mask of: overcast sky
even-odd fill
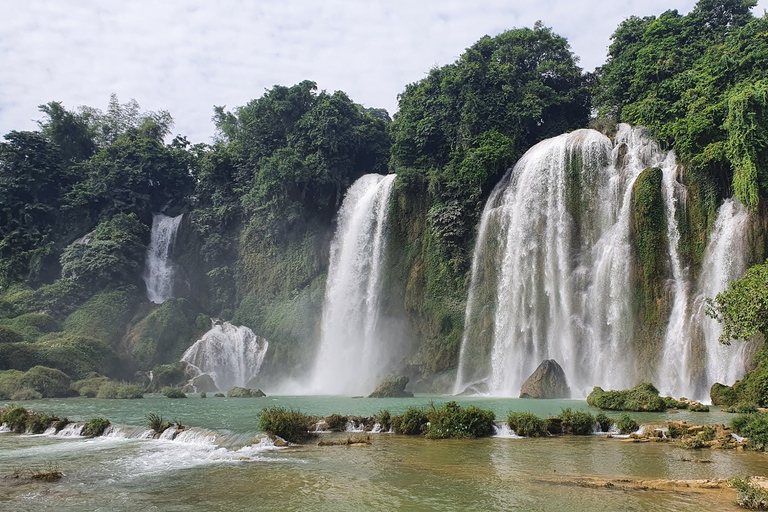
[[[397,110],[397,97],[406,84],[423,78],[431,68],[453,62],[468,47],[485,34],[494,35],[511,28],[530,27],[538,20],[568,39],[584,70],[592,70],[604,62],[612,32],[622,20],[632,15],[657,15],[669,8],[687,14],[695,4],[695,0],[313,0],[137,0],[115,1],[89,0],[0,0],[0,135],[14,129],[35,129],[40,115],[36,106],[56,99],[70,109],[83,105],[105,109],[111,92],[115,92],[123,103],[134,97],[144,110],[169,110],[175,121],[174,133],[186,134],[191,142],[209,142],[214,130],[210,120],[213,105],[242,106],[276,84],[292,85],[306,79],[316,81],[320,89],[346,91],[353,100],[368,107],[384,107],[392,114]],[[768,6],[768,0],[761,0],[755,11],[760,16]]]

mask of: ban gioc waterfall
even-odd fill
[[[476,392],[504,396],[517,396],[524,381],[544,359],[556,359],[566,372],[574,397],[586,396],[593,386],[625,390],[643,380],[655,383],[662,393],[707,400],[710,385],[716,381],[731,384],[744,373],[744,354],[718,344],[719,324],[705,316],[704,299],[724,290],[730,280],[740,277],[746,268],[744,245],[748,221],[747,211],[731,199],[720,207],[699,280],[694,284],[679,252],[680,234],[676,220],[687,190],[678,181],[680,170],[673,153],[663,152],[644,129],[620,125],[614,141],[594,130],[580,130],[543,141],[529,150],[495,187],[483,210],[474,250],[464,332],[454,392]],[[632,204],[636,181],[643,172],[659,174],[666,237],[664,291],[668,304],[660,340],[639,342],[644,324],[634,307],[636,287],[631,278],[637,264],[632,231]]]
[[[330,261],[322,316],[321,339],[310,387],[313,392],[321,394],[357,394],[370,393],[383,373],[390,369],[391,359],[397,356],[395,347],[388,343],[379,328],[380,287],[385,251],[386,227],[389,200],[395,183],[395,175],[366,174],[354,182],[346,194],[337,216],[337,226],[330,250]]]
[[[161,304],[173,296],[173,275],[174,269],[169,257],[169,253],[179,228],[183,215],[179,215],[175,217],[170,217],[161,213],[154,213],[153,218],[150,243],[147,249],[145,268],[143,278],[146,284],[147,292],[147,297],[152,303]]]

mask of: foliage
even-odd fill
[[[20,386],[24,388],[33,389],[38,392],[44,397],[64,397],[69,395],[71,382],[70,378],[60,370],[39,366],[35,366],[29,370],[20,378],[19,382]]]
[[[728,485],[734,488],[738,491],[737,504],[741,507],[750,510],[768,510],[768,491],[761,486],[753,482],[748,478],[740,478],[736,477],[728,480]]]
[[[585,411],[574,411],[570,408],[564,408],[558,416],[561,420],[562,430],[564,434],[581,435],[589,435],[593,433],[596,421],[593,415]]]
[[[23,341],[23,336],[19,333],[11,328],[2,326],[0,324],[0,343],[18,343]]]
[[[28,416],[28,412],[25,408],[18,406],[0,410],[0,424],[5,424],[11,431],[19,433],[24,433],[27,427],[26,427]]]
[[[110,285],[137,284],[143,262],[149,230],[145,224],[141,223],[136,214],[119,213],[99,224],[93,232],[73,242],[66,248],[61,257],[62,277],[80,283],[92,290],[98,290]]]
[[[134,399],[143,398],[144,390],[142,386],[121,382],[110,381],[102,384],[97,393],[96,398],[111,399]]]
[[[236,386],[230,389],[227,393],[227,398],[258,398],[266,396],[264,392],[259,389],[250,389]]]
[[[335,432],[341,432],[346,431],[347,421],[348,423],[348,417],[337,414],[333,414],[325,418],[329,430]]]
[[[381,431],[386,432],[390,431],[392,428],[392,417],[389,410],[384,410],[379,412],[376,416],[376,422],[381,426]]]
[[[168,386],[173,387],[182,383],[188,379],[184,373],[184,363],[177,363],[175,364],[170,364],[160,365],[153,368],[152,371],[153,378],[151,384],[152,389],[157,390]]]
[[[392,418],[392,424],[395,434],[412,435],[421,435],[426,428],[426,423],[429,421],[426,414],[423,410],[413,407],[409,407],[403,414]]]
[[[616,421],[613,418],[609,417],[603,412],[601,410],[595,417],[596,424],[598,425],[601,432],[608,432]]]
[[[82,435],[88,437],[97,437],[102,435],[106,429],[110,426],[110,421],[107,419],[98,417],[96,418],[92,418],[86,421],[85,425],[82,431]]]
[[[730,283],[727,290],[718,294],[713,300],[707,299],[707,314],[723,324],[723,332],[719,339],[721,343],[729,344],[731,339],[748,339],[759,334],[765,339],[768,332],[768,262],[750,268],[743,277]]]
[[[731,386],[727,386],[717,383],[712,386],[710,393],[713,405],[740,406],[753,406],[764,407],[768,406],[768,351],[764,350],[756,354],[754,358],[755,367],[744,375],[742,379],[737,381]]]
[[[167,387],[162,389],[162,394],[167,398],[177,399],[180,398],[187,398],[187,396],[180,388],[174,387]]]
[[[630,414],[623,413],[619,417],[616,423],[617,428],[621,434],[628,434],[638,431],[639,426],[635,420],[631,418]]]
[[[428,421],[425,436],[430,439],[463,438],[489,437],[495,432],[494,425],[495,414],[491,411],[480,409],[473,405],[463,408],[455,402],[449,401],[442,408],[436,409],[433,403],[426,414]]]
[[[755,413],[738,416],[732,420],[731,425],[734,431],[741,436],[749,438],[747,445],[748,448],[759,451],[768,451],[768,413],[764,412],[757,412]]]
[[[3,320],[4,325],[12,329],[18,333],[24,336],[25,341],[31,342],[35,341],[43,335],[49,333],[54,332],[59,330],[59,326],[55,319],[46,314],[40,313],[26,313],[7,320]]]
[[[263,431],[271,435],[278,436],[287,441],[293,443],[300,443],[308,440],[315,436],[310,431],[315,421],[312,417],[304,414],[299,411],[289,410],[279,407],[263,408],[258,417],[258,428]]]
[[[629,411],[664,411],[666,407],[664,400],[660,397],[657,389],[651,383],[642,383],[629,390],[615,391],[605,391],[599,387],[594,388],[587,398],[588,405],[606,410]]]
[[[77,392],[82,397],[95,398],[104,384],[111,381],[108,377],[91,375],[86,378],[73,382],[71,388]]]
[[[169,423],[163,420],[162,416],[158,415],[154,413],[149,413],[145,416],[148,427],[154,431],[159,434],[169,427]]]
[[[507,422],[509,426],[517,435],[525,437],[544,437],[548,435],[547,426],[547,421],[531,413],[525,412],[510,412],[507,418]]]

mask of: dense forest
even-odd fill
[[[719,203],[734,195],[764,226],[768,219],[768,17],[753,17],[754,0],[701,0],[687,16],[671,10],[656,16],[627,18],[614,32],[605,65],[585,74],[565,39],[541,24],[481,38],[451,64],[431,70],[423,80],[406,85],[393,118],[384,110],[359,106],[343,92],[318,91],[314,82],[275,86],[260,97],[232,110],[213,107],[216,135],[210,144],[190,144],[182,135],[169,140],[173,122],[170,112],[144,112],[134,100],[122,104],[114,94],[105,112],[91,107],[67,107],[55,101],[42,105],[38,131],[10,131],[0,143],[0,370],[15,370],[14,379],[37,365],[60,370],[73,381],[103,377],[125,380],[152,369],[158,385],[182,383],[184,375],[176,363],[184,351],[209,328],[211,316],[246,326],[271,341],[261,378],[267,383],[308,372],[315,354],[336,215],[348,187],[364,173],[398,174],[391,206],[383,305],[386,316],[406,319],[407,352],[399,369],[424,390],[444,389],[458,362],[476,226],[488,195],[507,170],[537,141],[589,126],[612,136],[618,122],[645,126],[664,147],[674,150],[684,169],[679,178],[689,192],[680,220],[682,254],[692,269],[700,264]],[[174,297],[158,305],[148,302],[142,276],[154,211],[185,216],[171,253],[177,272]],[[733,307],[725,295],[719,303],[731,337],[747,337],[766,331],[766,286],[751,288],[752,299]],[[660,297],[658,264],[651,253],[639,255],[640,285],[651,304]],[[768,244],[756,230],[749,262],[764,262]],[[754,316],[744,321],[732,307]]]

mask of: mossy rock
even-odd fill
[[[405,390],[405,388],[409,381],[409,377],[405,376],[389,376],[384,379],[370,395],[368,395],[368,398],[394,398],[413,397],[413,393]]]
[[[253,398],[266,397],[265,393],[259,389],[249,389],[241,387],[234,387],[228,391],[227,396],[229,398]]]
[[[587,398],[588,405],[606,410],[627,411],[639,411],[656,412],[666,410],[666,405],[657,388],[649,383],[642,383],[629,390],[613,391],[606,391],[599,387],[595,387]]]
[[[103,291],[94,296],[82,305],[65,320],[63,326],[64,330],[70,333],[106,341],[115,347],[124,335],[136,303],[139,297],[138,292],[134,287],[126,287],[120,289]]]

